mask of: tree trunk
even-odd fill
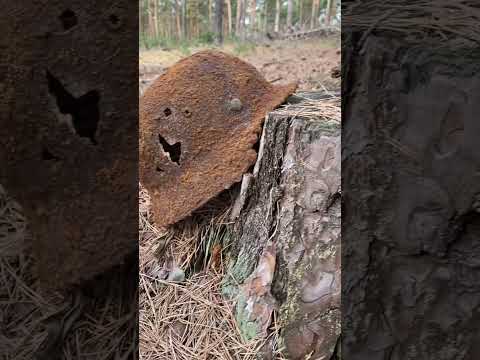
[[[242,39],[245,39],[246,35],[246,20],[247,12],[248,0],[242,0],[242,12],[241,16],[242,34]]]
[[[264,33],[266,34],[268,31],[268,1],[264,1]]]
[[[139,30],[141,37],[142,38],[144,34],[143,27],[143,1],[141,0],[139,2]]]
[[[279,325],[282,329],[281,338],[287,350],[288,359],[296,360],[305,359],[310,354],[312,359],[330,359],[338,340],[340,327],[340,123],[325,123],[319,118],[309,119],[273,112],[268,115],[262,134],[258,159],[252,174],[246,174],[243,179],[241,191],[232,211],[232,217],[235,221],[235,236],[224,289],[225,293],[237,299],[236,316],[240,328],[246,339],[266,334],[274,311]]]
[[[237,37],[240,37],[242,30],[242,21],[241,23],[242,18],[242,14],[243,0],[237,0],[236,20],[236,33]]]
[[[287,25],[287,29],[290,29],[292,25],[292,21],[293,7],[293,0],[288,0],[287,7],[287,21],[286,19]]]
[[[330,19],[332,19],[336,17],[337,15],[337,0],[330,0],[332,1],[331,8],[331,14]]]
[[[158,0],[153,0],[153,15],[154,29],[154,33],[156,40],[159,36],[158,11]]]
[[[181,12],[180,7],[178,3],[179,0],[174,0],[175,13],[176,27],[176,35],[177,39],[181,39],[182,35],[181,20]]]
[[[298,3],[299,9],[299,21],[300,29],[303,30],[303,1],[299,1]]]
[[[211,28],[213,33],[214,31],[215,33],[215,26],[216,26],[214,21],[213,12],[213,0],[208,0],[208,13],[209,25]]]
[[[216,43],[219,45],[223,44],[223,27],[224,5],[224,0],[216,0],[215,5],[215,25]]]
[[[250,20],[251,32],[254,33],[256,32],[257,19],[256,18],[256,0],[251,0]]]
[[[328,26],[330,26],[331,21],[332,9],[332,0],[327,0],[326,11],[325,25]]]
[[[231,0],[226,0],[227,9],[228,23],[228,35],[230,36],[232,33],[232,9]]]
[[[312,3],[311,22],[311,29],[314,29],[316,25],[317,20],[317,16],[319,4],[319,0],[313,0]]]
[[[193,4],[193,12],[192,16],[193,20],[193,30],[191,30],[192,37],[194,37],[198,38],[200,34],[199,29],[200,16],[200,11],[199,2],[197,1],[196,0]]]
[[[182,31],[183,39],[187,39],[187,19],[188,21],[187,12],[187,0],[181,0],[182,2],[182,24],[183,26]]]
[[[147,0],[148,21],[147,30],[148,37],[151,38],[153,37],[153,12],[151,8],[151,4],[150,0]]]
[[[281,5],[280,0],[276,0],[276,5],[275,20],[274,31],[278,33],[280,28],[280,19]]]

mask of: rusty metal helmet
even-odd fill
[[[158,78],[145,92],[140,101],[140,180],[151,196],[154,219],[157,226],[166,226],[182,219],[213,197],[239,180],[255,161],[257,153],[254,149],[265,115],[285,101],[288,96],[295,91],[296,85],[275,86],[267,82],[254,67],[233,56],[215,51],[202,51],[180,61]]]

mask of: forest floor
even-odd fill
[[[340,41],[338,37],[330,37],[322,39],[317,38],[298,40],[279,40],[257,45],[237,44],[231,43],[219,48],[205,46],[188,49],[153,49],[142,51],[139,56],[140,70],[140,86],[142,90],[147,86],[160,74],[180,59],[201,50],[210,49],[215,49],[235,55],[255,66],[268,81],[278,84],[283,84],[297,81],[301,90],[320,90],[324,88],[331,89],[339,88],[339,79],[332,79],[331,74],[332,69],[340,67]]]
[[[255,360],[264,351],[270,352],[272,360],[285,360],[282,347],[278,340],[280,328],[274,319],[266,337],[261,336],[250,339],[244,338],[234,311],[235,301],[224,297],[222,288],[228,256],[225,252],[233,239],[233,224],[229,215],[239,190],[238,186],[234,186],[197,211],[190,217],[167,229],[159,229],[152,223],[149,197],[145,189],[141,188],[139,210],[140,284],[139,305],[140,349],[141,359],[163,360],[170,359],[184,360],[209,358],[218,359]],[[255,66],[268,81],[278,84],[297,82],[300,90],[339,90],[340,80],[331,76],[332,69],[340,66],[340,40],[330,39],[310,39],[291,41],[278,41],[255,46],[228,44],[219,50],[235,55]],[[140,91],[145,90],[154,79],[179,60],[191,54],[211,47],[199,47],[192,49],[152,49],[140,53]]]

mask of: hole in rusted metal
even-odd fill
[[[48,90],[56,99],[58,110],[63,114],[67,114],[71,115],[74,129],[78,136],[89,138],[94,145],[97,144],[95,137],[99,120],[99,110],[98,105],[100,97],[98,91],[94,90],[88,92],[78,98],[76,98],[65,89],[58,79],[57,79],[47,70]]]
[[[60,160],[59,157],[58,157],[54,155],[45,147],[43,147],[42,152],[42,159],[45,160]]]
[[[190,117],[192,114],[190,110],[188,109],[184,109],[184,113],[186,117]]]
[[[163,138],[159,133],[159,141],[164,151],[168,153],[171,161],[177,163],[178,165],[180,164],[181,150],[181,143],[177,142],[172,145],[171,145],[167,142],[165,138]]]
[[[78,22],[76,14],[71,10],[67,8],[59,17],[59,18],[62,23],[64,30],[68,30],[72,28],[77,25]]]
[[[119,29],[122,25],[122,19],[118,15],[114,13],[110,13],[106,18],[107,24],[111,29],[115,30]]]
[[[109,17],[110,22],[114,25],[117,25],[119,23],[119,19],[117,15],[113,14],[112,13]]]
[[[172,112],[171,113],[170,107],[169,109],[168,107],[164,109],[164,114],[166,117],[170,116]]]

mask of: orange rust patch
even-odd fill
[[[140,100],[140,180],[151,195],[155,223],[159,226],[166,226],[181,220],[210,199],[239,180],[256,159],[256,151],[252,148],[257,141],[265,115],[282,103],[296,90],[296,84],[274,86],[266,81],[254,67],[235,57],[217,51],[203,51],[180,61],[154,82]]]

